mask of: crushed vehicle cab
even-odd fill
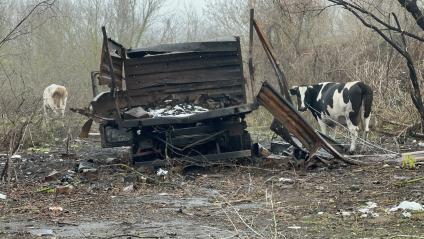
[[[246,128],[245,115],[258,107],[256,103],[247,103],[247,87],[249,83],[244,76],[239,37],[218,41],[196,42],[172,44],[164,44],[146,48],[134,49],[127,49],[120,44],[107,37],[105,29],[103,28],[103,42],[99,74],[92,74],[93,91],[95,95],[90,105],[90,115],[100,126],[102,147],[132,146],[132,157],[135,164],[144,165],[161,165],[166,163],[166,158],[197,163],[235,158],[251,156],[251,140]],[[97,84],[109,86],[110,91],[97,94]]]

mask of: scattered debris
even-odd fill
[[[407,211],[403,211],[402,214],[402,216],[407,217],[405,218],[409,218],[413,215],[411,213]]]
[[[290,226],[286,228],[290,229],[294,229],[297,230],[302,228],[299,226]]]
[[[352,212],[350,211],[338,210],[340,211],[335,214],[340,215],[344,217],[348,217],[351,216]]]
[[[209,110],[200,106],[198,106],[191,104],[185,103],[181,103],[174,106],[172,106],[168,105],[162,108],[156,108],[154,109],[150,108],[148,109],[148,113],[152,118],[163,117],[185,117],[190,116],[195,114],[209,111]]]
[[[54,170],[48,174],[45,178],[45,180],[46,182],[51,181],[57,180],[59,177],[59,172],[55,170]]]
[[[15,155],[17,154],[13,155],[9,158],[14,159],[20,159],[23,157],[20,155]]]
[[[292,146],[288,143],[283,141],[272,141],[270,145],[270,151],[275,154],[283,154],[287,153],[287,150]]]
[[[281,177],[281,178],[278,179],[279,182],[288,183],[290,184],[295,182],[294,181],[293,179]]]
[[[81,161],[78,166],[78,171],[79,173],[83,173],[96,172],[97,170],[94,166],[94,164],[90,162],[86,161]]]
[[[398,210],[400,209],[404,211],[424,211],[424,208],[422,204],[416,202],[406,201],[402,201],[398,206],[392,207],[393,208],[389,209],[389,212],[393,212]]]
[[[29,231],[29,233],[37,237],[50,237],[54,236],[54,233],[52,229],[33,229]]]
[[[74,188],[74,186],[70,185],[65,185],[63,186],[57,186],[56,188],[56,192],[60,194],[69,194]]]
[[[374,212],[373,210],[376,208],[377,208],[377,203],[373,202],[366,202],[366,206],[359,209],[358,211],[362,213],[361,217],[364,218],[369,216],[367,215],[371,215],[373,217],[378,217],[379,215],[379,214]]]
[[[50,208],[49,206],[49,211],[56,212],[62,212],[63,210],[63,208],[59,206],[51,206]]]
[[[115,164],[119,162],[120,161],[116,158],[113,158],[109,157],[111,158],[106,158],[104,161],[105,164]]]
[[[271,152],[265,147],[259,143],[256,143],[252,146],[254,154],[258,156],[259,157],[263,157],[265,158],[271,155]]]
[[[125,192],[130,192],[134,191],[134,186],[135,185],[131,184],[128,186],[124,187],[122,191]]]
[[[325,213],[321,211],[316,214],[320,215],[323,215]]]
[[[156,174],[158,175],[156,176],[164,176],[168,174],[168,171],[166,170],[161,169],[163,168],[159,168],[159,169]]]
[[[0,199],[5,200],[7,199],[7,196],[4,194],[0,193]]]
[[[148,118],[150,114],[141,107],[134,107],[136,108],[132,108],[124,112],[124,116],[127,116],[129,118]]]

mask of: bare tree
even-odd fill
[[[0,48],[7,42],[17,38],[22,35],[30,33],[28,32],[30,31],[26,29],[21,26],[28,21],[31,16],[37,13],[37,11],[43,11],[47,8],[51,8],[55,2],[55,0],[46,0],[38,3],[34,5],[24,17],[0,40]]]
[[[391,22],[386,21],[377,16],[358,4],[350,1],[338,0],[328,0],[328,1],[341,6],[348,11],[352,13],[355,17],[359,19],[363,25],[375,31],[379,35],[388,43],[405,59],[407,67],[409,71],[409,76],[410,82],[409,93],[413,103],[417,110],[421,118],[421,125],[424,125],[424,107],[420,89],[417,71],[415,67],[414,62],[408,50],[405,36],[412,37],[417,40],[423,41],[423,39],[417,35],[403,30],[396,15],[392,12],[391,14],[396,25],[391,24]],[[395,40],[390,36],[394,32],[400,33],[401,43]]]

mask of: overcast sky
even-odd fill
[[[184,10],[186,6],[192,6],[194,9],[200,13],[203,7],[206,6],[207,0],[168,0],[166,4],[164,10],[167,11],[171,10],[172,11],[176,11],[176,12]]]

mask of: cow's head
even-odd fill
[[[297,96],[298,110],[301,111],[305,111],[307,110],[307,106],[311,104],[311,95],[309,91],[310,91],[311,87],[309,86],[295,86],[291,88],[290,89],[290,94],[294,96]]]

